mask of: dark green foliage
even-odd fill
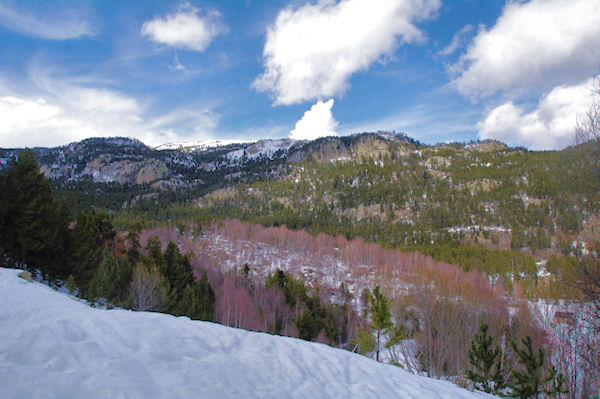
[[[65,283],[65,286],[70,294],[75,294],[75,293],[77,290],[77,286],[74,278],[73,275],[69,275]]]
[[[215,296],[214,292],[211,287],[210,283],[208,279],[206,270],[204,270],[202,276],[197,285],[197,293],[199,300],[199,318],[203,320],[213,321],[214,319]]]
[[[69,218],[64,206],[56,206],[47,180],[39,171],[38,164],[33,152],[28,149],[21,152],[18,160],[13,159],[5,175],[0,178],[0,241],[2,245],[3,255],[8,263],[33,270],[38,269],[50,279],[68,277],[68,272],[63,257],[70,247],[70,238],[68,230]]]
[[[343,308],[336,305],[325,305],[321,301],[318,291],[309,293],[304,283],[291,277],[278,268],[273,275],[269,274],[266,279],[265,288],[276,287],[281,289],[285,297],[286,302],[289,307],[296,310],[297,317],[294,321],[296,328],[298,329],[299,337],[306,340],[315,340],[323,330],[330,342],[336,342],[344,332],[340,330],[340,325],[346,312]],[[298,315],[297,309],[301,311]]]
[[[127,254],[128,258],[132,264],[137,264],[140,259],[140,251],[141,245],[139,242],[139,237],[142,230],[141,222],[137,221],[130,226],[126,239],[129,245],[129,249],[127,250]]]
[[[195,282],[191,264],[187,255],[182,255],[175,243],[169,242],[164,252],[161,251],[161,244],[157,236],[149,237],[146,247],[148,254],[144,261],[149,265],[155,265],[168,284],[169,289],[166,307],[167,312],[177,315],[186,315],[193,319],[214,321],[215,294],[210,284],[205,270],[200,280]]]
[[[356,338],[351,340],[352,345],[357,348],[358,352],[362,354],[368,353],[373,351],[376,343],[372,333],[368,330],[364,330],[360,328],[357,328],[356,333]]]
[[[499,346],[494,346],[492,337],[488,335],[488,324],[482,323],[480,327],[481,333],[476,335],[468,352],[469,362],[474,370],[467,370],[467,378],[473,382],[476,388],[489,393],[498,391],[504,388],[500,357],[501,352]]]
[[[74,276],[77,283],[81,290],[83,295],[87,295],[89,285],[96,271],[102,260],[103,249],[107,244],[113,240],[116,234],[110,222],[109,216],[106,212],[95,210],[91,210],[86,213],[83,212],[78,215],[77,222],[72,231],[74,244],[72,253],[71,272]]]
[[[191,284],[187,284],[183,290],[181,301],[178,304],[178,309],[177,314],[182,315],[186,315],[193,319],[198,320],[213,321],[214,319],[215,296],[208,280],[206,271],[204,271],[200,280]]]
[[[381,335],[389,331],[393,326],[391,319],[391,314],[387,299],[380,291],[380,287],[376,286],[373,292],[369,297],[369,301],[370,305],[369,312],[371,319],[371,325],[375,331],[376,339],[375,352],[376,350],[376,360],[379,361],[379,356],[381,340]]]
[[[330,342],[335,342],[338,334],[338,327],[335,316],[332,311],[322,304],[317,292],[312,295],[305,298],[305,302],[307,309],[297,318],[295,323],[299,333],[299,337],[306,340],[315,340],[323,329]]]
[[[128,306],[128,290],[132,275],[132,269],[126,260],[118,262],[111,251],[106,247],[104,248],[102,261],[96,271],[89,288],[88,297],[93,300],[103,302],[108,305]]]
[[[187,256],[181,255],[175,243],[169,242],[165,251],[162,257],[164,261],[161,272],[164,274],[170,284],[171,290],[169,301],[171,310],[175,311],[182,298],[185,287],[194,283],[192,268]]]
[[[513,368],[511,370],[511,378],[510,387],[512,390],[512,396],[522,399],[531,398],[535,398],[542,394],[552,395],[567,392],[564,386],[565,381],[562,374],[557,375],[556,369],[551,367],[548,374],[544,375],[544,365],[545,355],[543,350],[539,349],[536,355],[533,350],[531,337],[528,336],[521,341],[524,347],[522,350],[515,341],[510,341],[510,346],[517,358],[517,362],[522,366],[520,370]]]

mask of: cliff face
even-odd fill
[[[116,182],[120,184],[135,184],[139,185],[152,183],[162,179],[168,175],[170,171],[166,164],[160,160],[152,159],[137,161],[124,160],[116,161],[112,160],[110,156],[102,155],[88,162],[81,175],[89,175],[94,182]]]

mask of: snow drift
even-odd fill
[[[382,364],[358,355],[317,343],[253,332],[157,313],[97,309],[39,283],[26,281],[17,277],[19,270],[0,268],[0,385],[4,398],[265,398],[483,398],[487,395],[462,389],[450,383],[413,375],[397,367]]]

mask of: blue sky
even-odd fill
[[[572,133],[576,118],[583,115],[593,100],[591,86],[600,71],[600,0],[495,1],[444,0],[200,1],[0,1],[0,147],[53,146],[98,136],[131,136],[151,145],[214,139],[238,141],[288,137],[307,139],[334,134],[342,135],[365,131],[396,130],[426,143],[492,138],[534,149],[555,149],[572,144]]]

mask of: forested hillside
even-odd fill
[[[587,327],[587,292],[580,287],[582,265],[597,265],[595,243],[599,195],[595,164],[580,147],[556,152],[530,152],[494,142],[425,146],[405,137],[380,133],[321,139],[306,143],[284,143],[285,149],[258,151],[251,162],[228,155],[249,149],[228,147],[194,155],[176,150],[156,151],[129,140],[88,141],[57,150],[37,150],[48,162],[39,166],[33,150],[4,152],[15,156],[0,175],[1,252],[3,264],[29,269],[37,278],[68,290],[98,306],[163,312],[253,330],[317,341],[380,358],[416,373],[439,378],[454,377],[459,384],[474,384],[455,376],[478,369],[470,354],[480,326],[496,342],[511,342],[511,348],[504,344],[493,389],[509,393],[518,389],[510,365],[526,361],[527,349],[546,348],[574,389],[581,390],[590,375],[568,365],[568,354],[556,350],[574,342],[567,332],[540,325],[532,299],[561,298],[582,315],[571,322]],[[197,171],[192,160],[183,173],[172,175],[173,166],[161,157],[206,157],[218,154],[211,180],[194,179],[210,170]],[[547,390],[563,389],[564,379],[554,371],[547,375]],[[584,355],[591,346],[582,344],[578,364],[593,362]],[[80,146],[90,146],[90,152],[78,153]],[[63,154],[58,160],[47,154]],[[113,208],[99,209],[108,202]],[[536,362],[543,365],[544,354]]]

